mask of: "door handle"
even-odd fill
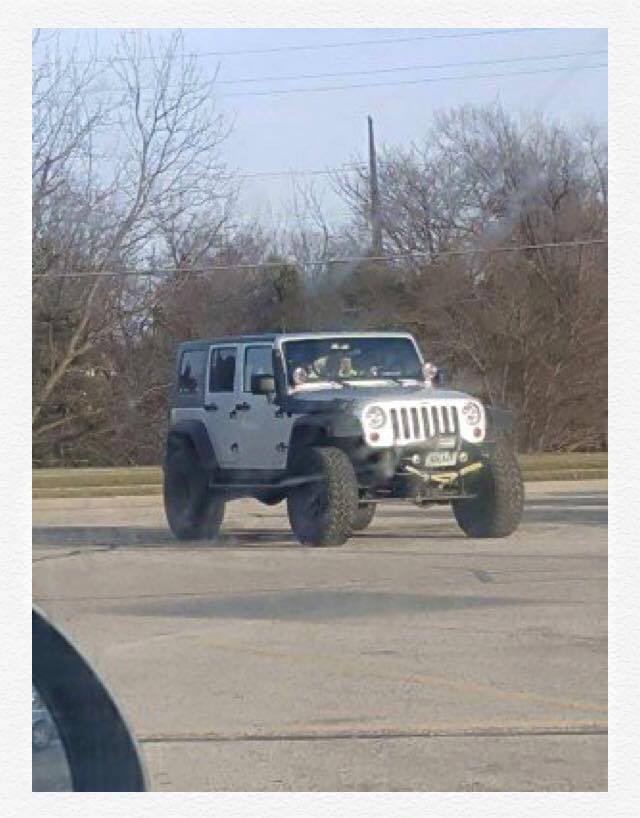
[[[218,409],[218,405],[214,403],[212,403],[204,405],[204,409],[208,411],[217,411]]]
[[[250,409],[250,405],[246,401],[241,403],[237,403],[231,411],[230,410],[229,417],[232,418],[237,418],[237,411],[246,411]]]

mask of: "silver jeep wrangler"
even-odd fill
[[[178,345],[164,466],[164,503],[169,526],[178,539],[215,538],[222,523],[226,501],[249,496],[271,505],[286,500],[293,535],[303,544],[318,546],[340,545],[372,521],[378,501],[411,502],[421,506],[450,503],[459,526],[471,537],[504,537],[515,531],[521,519],[524,493],[520,471],[510,439],[511,414],[486,406],[468,395],[440,387],[439,371],[431,364],[425,364],[413,336],[405,333],[358,332],[278,334],[191,341]]]

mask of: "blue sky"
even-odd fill
[[[378,145],[405,145],[422,141],[437,111],[467,103],[488,103],[498,99],[509,112],[524,113],[539,109],[566,122],[577,124],[588,119],[607,124],[607,70],[583,67],[606,63],[607,35],[606,29],[529,29],[478,36],[482,29],[184,29],[185,51],[197,53],[256,50],[295,46],[292,50],[202,56],[199,61],[205,75],[213,76],[218,67],[218,106],[235,120],[235,128],[225,147],[225,157],[230,166],[242,173],[324,170],[366,157],[366,115],[374,116]],[[290,218],[291,176],[261,176],[244,180],[241,207],[247,217],[258,216],[267,226],[282,225]],[[77,44],[81,53],[90,39],[102,53],[108,54],[119,32],[112,30],[63,31],[63,45]],[[251,91],[357,84],[401,82],[405,84],[286,94],[244,95]],[[337,224],[343,208],[323,175],[311,176],[316,192]],[[277,81],[269,78],[476,62],[480,64],[410,69],[369,74]],[[401,39],[408,41],[352,45],[355,41]],[[516,75],[476,78],[467,75],[512,73]],[[233,80],[265,77],[261,81],[233,84]],[[559,66],[572,66],[572,71],[555,71]],[[541,60],[526,58],[573,55]],[[430,78],[432,83],[407,82]],[[153,36],[163,37],[163,32],[150,30]],[[466,76],[458,80],[443,80],[452,76]],[[328,44],[342,44],[335,47],[316,48]]]

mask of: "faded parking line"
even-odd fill
[[[427,725],[393,726],[382,724],[355,724],[349,728],[339,729],[317,725],[293,725],[285,731],[221,732],[214,731],[167,733],[141,733],[136,736],[137,741],[142,744],[167,743],[283,741],[422,738],[518,737],[528,736],[608,735],[607,721],[564,720],[552,722],[537,722],[525,721],[479,724],[466,726],[444,725]]]

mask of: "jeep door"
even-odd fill
[[[204,395],[204,411],[205,421],[219,465],[223,467],[238,467],[238,459],[240,451],[240,430],[235,407],[240,374],[237,364],[238,348],[234,345],[222,344],[210,347]]]
[[[272,396],[251,394],[251,376],[257,374],[273,374],[272,352],[273,344],[248,344],[238,348],[239,355],[242,361],[242,392],[240,396],[240,404],[247,407],[237,413],[242,432],[240,448],[240,468],[277,470],[286,468],[287,452],[292,420],[279,411],[279,407],[273,403]]]

